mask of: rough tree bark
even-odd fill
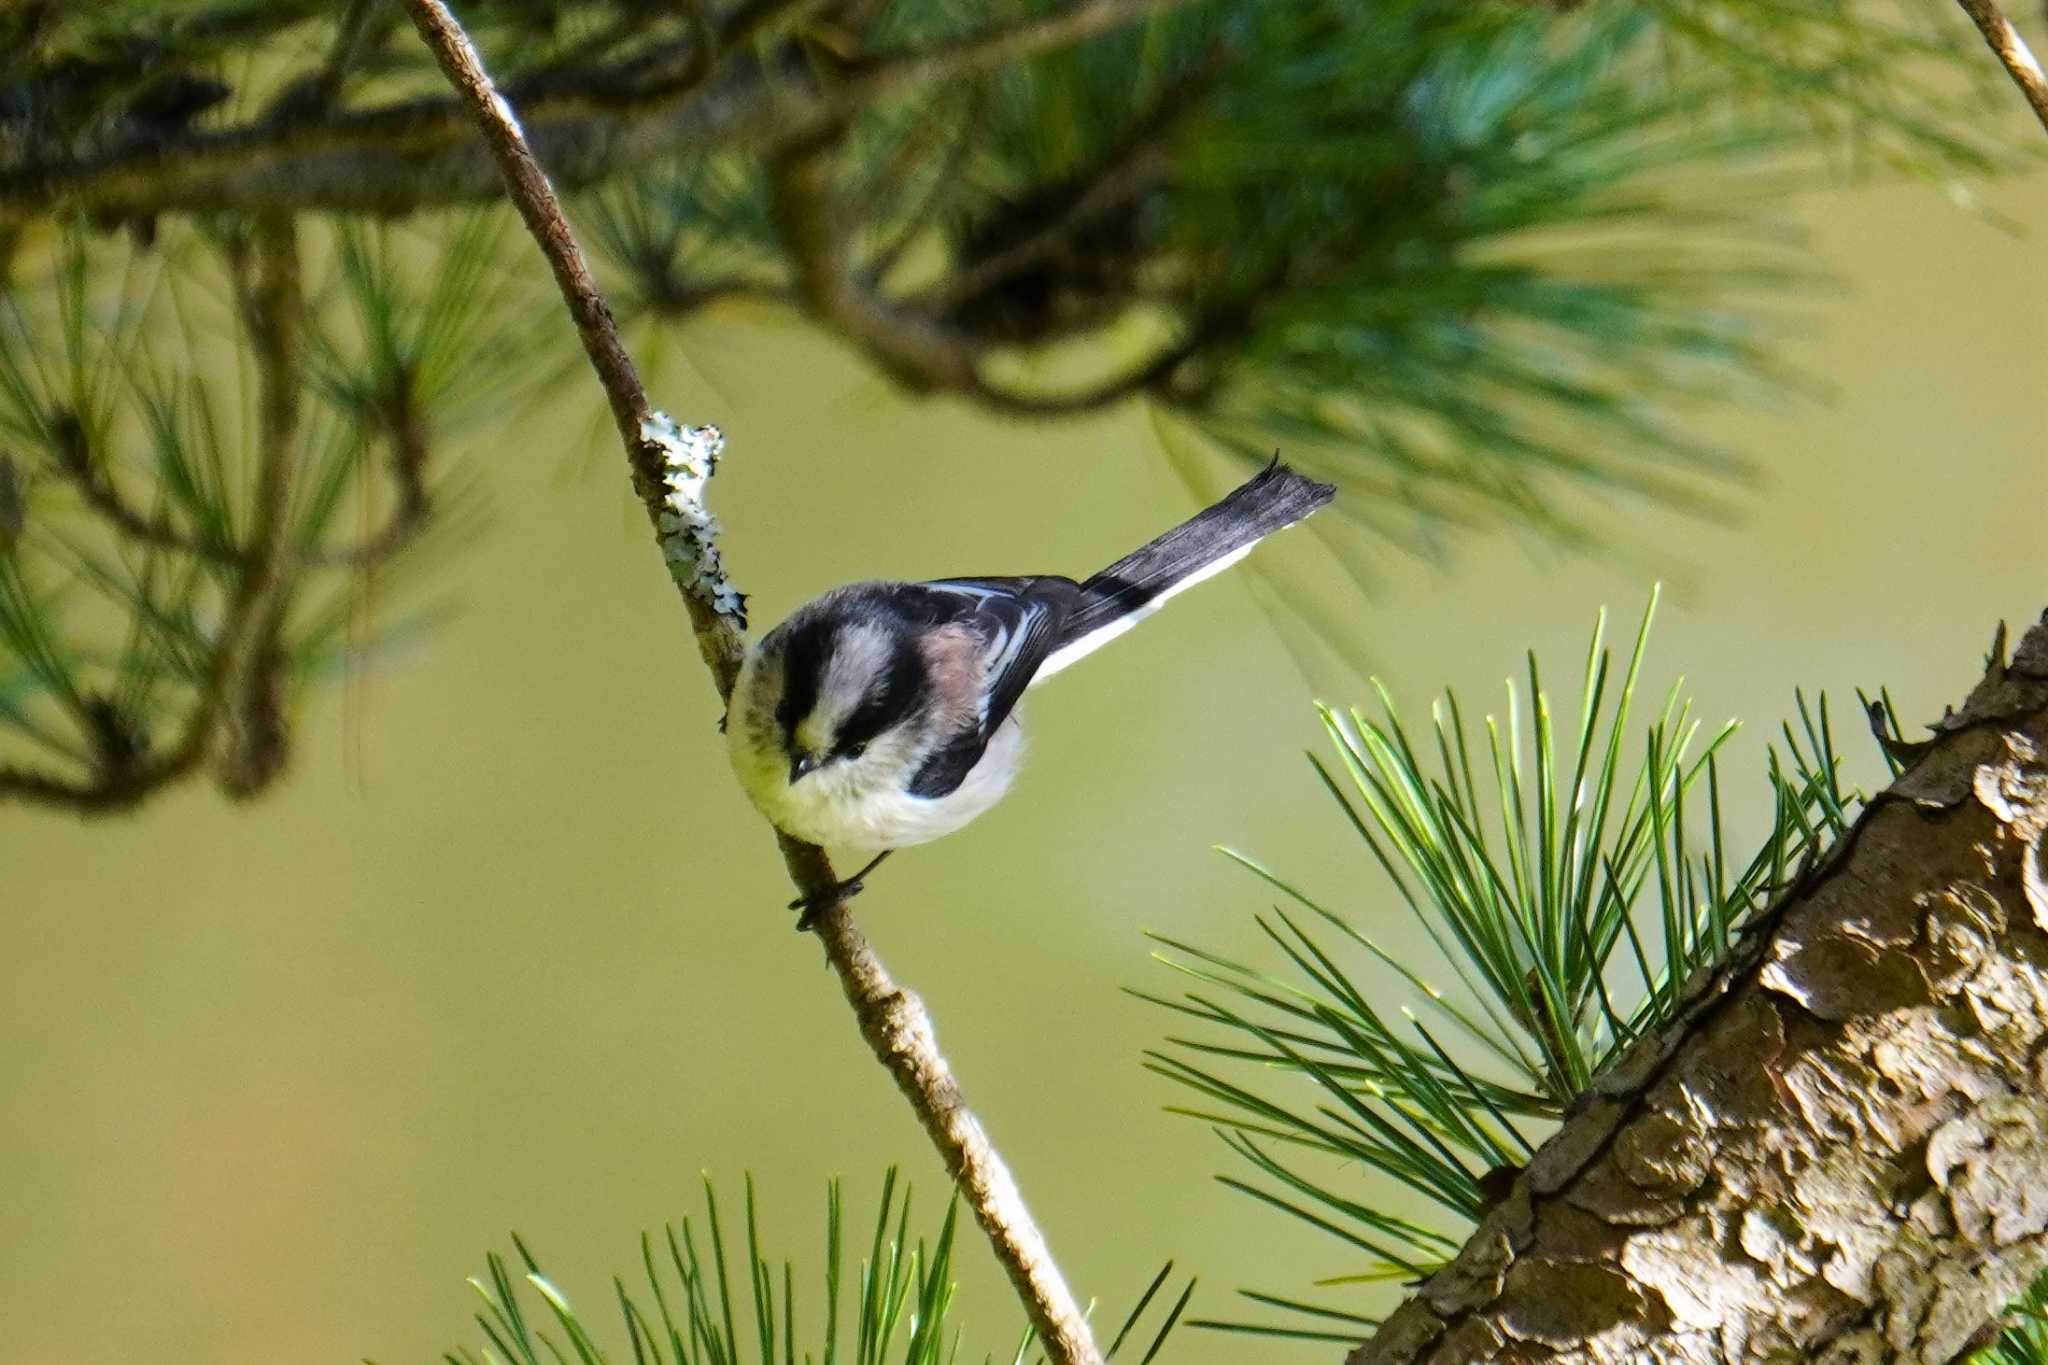
[[[2048,1260],[2048,870],[2041,861],[2048,820],[2048,615],[2005,663],[2002,631],[1983,681],[1829,856],[1751,928],[1728,960],[1696,982],[1674,1024],[1637,1047],[1588,1094],[1450,1266],[1427,1281],[1346,1365],[1457,1365],[1480,1362],[1952,1362],[1985,1343],[1985,1328]]]

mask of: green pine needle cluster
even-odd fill
[[[1470,727],[1457,697],[1446,694],[1420,736],[1406,726],[1383,688],[1381,717],[1323,711],[1338,765],[1311,757],[1319,778],[1411,922],[1435,948],[1436,966],[1384,945],[1335,908],[1243,855],[1231,855],[1293,903],[1255,921],[1279,957],[1271,968],[1164,937],[1164,960],[1191,983],[1182,997],[1144,996],[1207,1028],[1149,1055],[1148,1066],[1199,1097],[1179,1110],[1213,1124],[1255,1179],[1225,1175],[1222,1182],[1332,1236],[1357,1263],[1325,1285],[1416,1280],[1444,1263],[1586,1087],[1628,1047],[1672,1016],[1690,980],[1724,953],[1742,921],[1849,827],[1862,797],[1844,786],[1826,701],[1800,702],[1766,768],[1774,807],[1769,831],[1747,856],[1733,850],[1723,816],[1720,754],[1736,727],[1704,728],[1675,683],[1644,722],[1635,714],[1654,597],[1628,652],[1617,662],[1596,627],[1575,711],[1557,717],[1533,656],[1525,692],[1510,684],[1506,718]],[[1252,1293],[1253,1302],[1290,1310],[1294,1323],[1248,1329],[1356,1341],[1375,1320],[1352,1309]]]
[[[0,760],[111,794],[144,782],[151,757],[171,749],[210,685],[223,621],[250,570],[257,533],[259,375],[238,320],[234,233],[172,226],[148,247],[76,228],[63,232],[42,269],[22,272],[0,298]],[[442,612],[412,599],[423,578],[479,529],[478,490],[468,462],[446,445],[498,416],[537,352],[529,330],[516,325],[522,281],[501,264],[509,215],[496,211],[458,214],[432,232],[343,222],[306,240],[307,322],[299,355],[299,423],[288,455],[287,582],[269,645],[270,674],[288,694],[416,635]]]
[[[795,1264],[771,1262],[762,1249],[752,1177],[745,1184],[745,1238],[739,1277],[732,1272],[715,1189],[707,1177],[703,1222],[685,1219],[641,1240],[642,1289],[614,1276],[613,1292],[632,1365],[955,1365],[964,1358],[954,1314],[954,1260],[959,1209],[956,1195],[934,1237],[912,1234],[912,1193],[892,1168],[884,1178],[866,1253],[847,1280],[845,1207],[839,1180],[828,1185],[820,1310],[799,1306]],[[485,1345],[447,1352],[444,1365],[605,1365],[625,1357],[600,1346],[594,1324],[583,1317],[516,1236],[517,1266],[494,1252],[486,1276],[469,1281],[485,1305],[475,1317]],[[1159,1296],[1174,1270],[1170,1261],[1152,1280],[1111,1341],[1106,1358],[1144,1346],[1136,1365],[1152,1365],[1179,1321],[1195,1288],[1192,1280],[1168,1307]],[[983,1365],[1045,1365],[1034,1333],[1027,1327],[1013,1349],[981,1356]],[[528,1292],[539,1299],[539,1314],[528,1305]]]

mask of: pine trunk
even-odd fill
[[[1642,1042],[1591,1090],[1450,1266],[1423,1284],[1346,1365],[1464,1365],[1468,1362],[1684,1362],[1952,1362],[1986,1343],[1999,1313],[2048,1262],[2048,870],[2040,860],[2048,813],[2048,615],[2005,664],[2002,635],[1984,681],[1839,845],[1746,933],[1728,960],[1700,979],[1672,1025]]]

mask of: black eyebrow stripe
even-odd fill
[[[832,656],[836,636],[821,620],[801,623],[790,632],[784,648],[784,687],[776,709],[776,718],[793,752],[795,729],[816,705],[821,680]]]
[[[887,671],[871,684],[862,702],[843,722],[834,742],[834,752],[842,754],[855,746],[866,744],[883,731],[919,708],[924,678],[923,664],[918,651],[906,642],[900,642],[892,653]]]

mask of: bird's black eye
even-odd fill
[[[886,665],[866,679],[859,704],[837,725],[833,753],[836,758],[858,759],[872,743],[918,711],[923,673],[921,657],[915,648],[900,640]]]

